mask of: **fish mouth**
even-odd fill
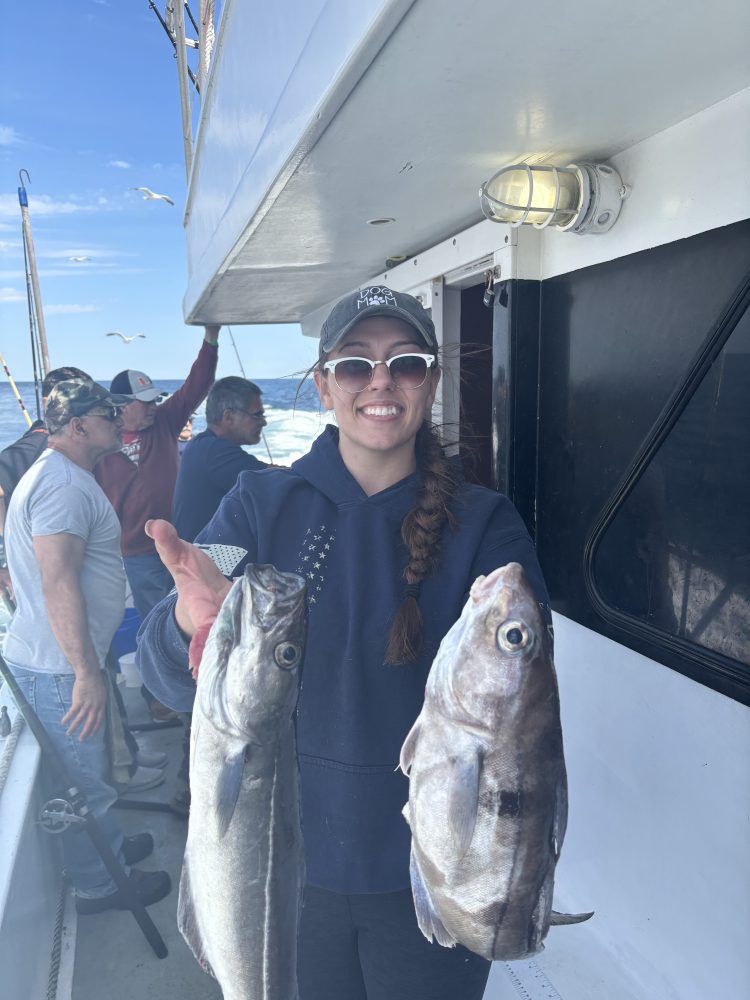
[[[305,581],[297,574],[280,571],[270,564],[252,564],[245,569],[245,577],[252,590],[252,611],[254,620],[261,629],[267,631],[275,625],[279,619],[298,609],[304,610],[304,601]]]
[[[486,596],[492,596],[493,592],[501,586],[520,589],[523,585],[524,577],[523,569],[520,564],[512,562],[503,566],[497,567],[485,576],[477,577],[471,588],[470,595],[476,603]]]

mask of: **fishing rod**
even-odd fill
[[[32,421],[21,396],[18,390],[15,382],[10,372],[7,364],[1,352],[0,355],[0,362],[5,372],[9,383],[29,428],[32,424]]]
[[[232,345],[234,349],[238,364],[243,378],[247,379],[247,378],[238,349],[230,326],[225,327],[229,334]],[[268,453],[269,461],[273,464],[273,458],[263,429],[261,429],[261,436],[267,452]]]
[[[33,306],[33,297],[25,241],[23,247],[27,297],[27,303],[30,337],[30,346],[32,362],[34,390],[37,418],[42,419],[42,409],[40,401],[40,381],[38,366],[38,338]]]
[[[0,654],[0,675],[8,687],[19,711],[37,741],[45,761],[53,773],[57,782],[64,790],[63,796],[49,800],[43,808],[40,823],[47,833],[58,834],[72,826],[87,833],[94,847],[141,930],[157,957],[164,958],[168,955],[167,946],[138,896],[124,869],[113,852],[108,840],[88,805],[85,794],[77,785],[38,716],[25,697],[5,660]]]
[[[30,184],[30,175],[26,169],[20,169],[19,174],[20,185],[18,189],[19,204],[21,209],[22,225],[22,234],[27,272],[33,294],[29,298],[29,307],[36,319],[36,338],[38,342],[39,355],[42,379],[50,369],[45,325],[38,276],[31,223],[29,215],[28,198],[23,179],[24,174]],[[32,328],[32,343],[34,343],[34,332]]]

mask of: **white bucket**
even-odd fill
[[[141,678],[135,663],[135,652],[129,652],[119,657],[120,670],[125,682],[126,687],[137,688],[141,686]]]

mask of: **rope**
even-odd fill
[[[47,990],[46,1000],[57,1000],[58,992],[58,983],[62,951],[62,939],[63,923],[68,887],[65,872],[63,872],[53,934],[53,939]]]
[[[204,93],[204,87],[207,79],[211,56],[215,38],[214,26],[215,0],[200,0],[200,13],[201,29],[199,33],[199,54],[198,79],[200,92]]]
[[[19,711],[15,717],[12,725],[10,734],[5,738],[0,759],[0,795],[1,795],[5,785],[10,768],[11,762],[22,730],[25,723],[22,715]]]
[[[247,378],[238,349],[234,337],[231,327],[227,325],[226,328],[229,334],[232,345],[234,349],[238,364],[243,378],[247,379]],[[261,437],[269,458],[269,462],[273,465],[273,457],[267,439],[263,430],[261,430]]]

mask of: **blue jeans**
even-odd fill
[[[110,810],[118,795],[109,782],[110,769],[103,725],[96,734],[80,742],[77,732],[69,737],[60,721],[71,706],[74,674],[53,674],[27,670],[9,664],[20,689],[41,722],[72,779],[84,794],[90,811],[99,824],[115,856],[123,863],[122,853],[123,832]],[[92,898],[109,895],[117,888],[88,835],[79,824],[74,824],[61,835],[65,867],[78,896]]]
[[[134,605],[142,621],[154,606],[159,603],[173,587],[173,580],[156,553],[148,553],[123,558],[124,567],[131,589]],[[141,693],[149,706],[156,701],[155,696],[142,684]]]
[[[143,621],[148,613],[173,587],[173,580],[156,553],[147,553],[135,556],[123,557],[124,568],[131,588],[134,605]]]

